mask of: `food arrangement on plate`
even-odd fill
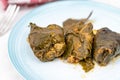
[[[62,60],[64,60],[70,63],[79,63],[83,68],[85,72],[87,72],[94,68],[94,63],[93,61],[97,62],[100,66],[104,66],[108,65],[111,60],[120,54],[120,34],[113,31],[106,27],[102,28],[98,30],[93,30],[93,23],[89,19],[92,14],[92,11],[87,18],[79,19],[81,20],[75,19],[67,19],[67,20],[63,22],[63,27],[60,26],[56,24],[51,24],[44,28],[42,27],[40,27],[33,23],[30,23],[30,26],[31,30],[29,35],[28,38],[29,43],[35,55],[40,61],[45,62],[51,61],[55,59],[56,58],[62,58]]]

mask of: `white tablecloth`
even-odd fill
[[[12,64],[9,57],[8,52],[8,47],[7,49],[8,45],[8,39],[10,32],[10,30],[8,33],[1,37],[0,38],[0,80],[24,80],[24,79],[16,70]],[[113,5],[111,6],[119,7],[120,9],[120,0],[94,0],[97,1],[102,2],[108,4]],[[34,8],[23,8],[25,9],[21,9],[16,18],[14,21],[14,24],[13,25],[23,16],[31,10]],[[2,11],[0,11],[0,16],[2,13]]]

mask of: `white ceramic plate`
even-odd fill
[[[28,27],[29,23],[32,22],[33,22],[40,26],[46,26],[49,24],[53,24],[51,23],[57,24],[62,26],[62,22],[67,19],[70,18],[80,19],[81,18],[86,18],[91,11],[93,10],[93,14],[91,17],[91,19],[95,21],[94,24],[94,28],[97,29],[101,28],[102,27],[107,27],[113,30],[113,31],[120,32],[120,9],[115,8],[108,5],[103,4],[91,1],[83,0],[81,1],[59,1],[47,4],[43,6],[41,6],[36,9],[32,11],[26,15],[16,24],[11,33],[9,39],[8,47],[9,51],[9,55],[12,62],[15,67],[22,76],[27,80],[120,80],[120,59],[113,61],[107,66],[105,67],[100,67],[97,65],[95,65],[95,68],[89,72],[87,73],[85,73],[82,69],[80,65],[77,65],[69,64],[57,59],[51,62],[48,62],[44,63],[38,60],[34,55],[26,39],[27,39],[28,35],[30,31],[30,27]]]

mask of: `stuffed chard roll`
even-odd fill
[[[31,30],[28,38],[30,45],[35,55],[38,58],[42,61],[47,62],[45,61],[50,61],[56,58],[57,57],[61,56],[64,52],[66,45],[65,46],[64,36],[63,29],[59,26],[55,24],[48,25],[46,28],[39,27],[36,25],[32,23],[30,23]]]
[[[120,34],[112,31],[110,29],[106,28],[101,28],[103,29],[97,30],[97,32],[94,39],[94,47],[93,45],[94,49],[94,55],[93,55],[95,60],[99,65],[104,66],[108,64],[111,60],[119,54],[120,54]]]
[[[93,27],[92,23],[88,21],[85,19],[78,20],[74,19],[70,19],[66,20],[63,24],[64,33],[65,37],[66,45],[67,43],[65,53],[63,54],[63,58],[67,60],[70,63],[80,63],[83,67],[83,69],[87,72],[93,68],[94,66],[91,54],[92,50],[93,37],[94,37],[93,31]]]
[[[77,60],[75,61],[79,60],[81,60],[85,59],[91,55],[92,45],[94,35],[93,34],[92,29],[93,27],[91,23],[85,23],[83,22],[85,21],[81,20],[77,22],[77,20],[73,21],[73,24],[71,21],[71,26],[69,23],[67,26],[67,23],[71,20],[69,19],[65,21],[63,25],[64,25],[63,27],[65,36],[66,44],[67,44],[66,48],[67,48],[65,52],[64,57],[66,57],[68,60],[68,62],[75,62],[73,61],[75,60],[71,61],[71,58],[76,58]]]

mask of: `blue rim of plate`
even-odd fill
[[[25,73],[22,69],[17,62],[17,61],[14,60],[14,55],[12,54],[14,54],[12,51],[13,46],[12,48],[13,44],[10,42],[14,42],[13,41],[14,38],[13,38],[17,29],[18,29],[17,25],[21,24],[22,22],[26,20],[26,18],[30,17],[31,15],[32,14],[33,14],[37,11],[39,10],[42,11],[46,9],[48,9],[48,7],[53,6],[61,5],[68,4],[66,5],[70,4],[74,4],[72,3],[76,4],[80,4],[78,3],[90,5],[97,6],[104,9],[108,10],[117,14],[120,14],[120,9],[109,5],[107,4],[97,2],[89,0],[74,1],[66,1],[68,0],[64,1],[63,0],[61,1],[57,1],[50,3],[45,4],[31,11],[20,19],[13,28],[10,34],[8,41],[8,50],[10,59],[13,65],[16,69],[24,78],[24,79],[29,80],[30,80],[30,76]],[[22,28],[21,26],[20,28]]]

